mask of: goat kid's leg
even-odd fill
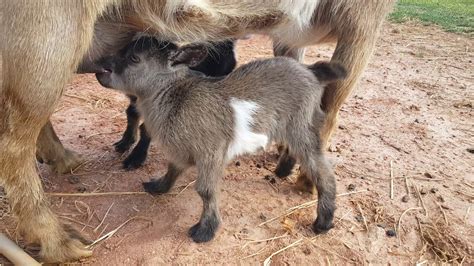
[[[163,194],[168,192],[172,187],[175,183],[178,177],[185,171],[187,167],[181,167],[176,165],[172,163],[168,163],[168,168],[166,174],[162,177],[158,179],[153,179],[148,182],[143,182],[143,186],[146,192],[153,194]]]
[[[278,177],[285,177],[290,175],[294,166],[296,162],[295,158],[289,155],[288,150],[285,144],[280,143],[278,149],[284,151],[280,153],[280,157],[276,168],[275,173]],[[274,56],[285,56],[293,58],[299,62],[303,63],[304,60],[305,48],[290,48],[287,46],[279,44],[274,42],[273,46]],[[305,192],[314,193],[315,189],[312,181],[303,173],[298,176],[296,184],[296,189]]]
[[[128,169],[136,169],[143,165],[147,157],[149,146],[150,146],[151,138],[146,130],[145,124],[142,123],[140,126],[140,139],[139,141],[132,151],[123,162],[123,168]]]
[[[295,155],[298,154],[301,163],[301,167],[305,174],[309,177],[316,186],[318,195],[317,218],[313,224],[313,231],[316,233],[324,233],[333,227],[333,222],[332,224],[335,209],[336,187],[336,183],[334,175],[325,157],[320,144],[320,138],[318,134],[314,134],[314,136],[306,139],[306,143],[299,147],[296,147],[295,151]]]
[[[196,183],[196,190],[200,196],[203,202],[203,209],[199,222],[190,228],[188,233],[195,243],[207,242],[213,239],[220,224],[220,218],[217,201],[218,191],[217,187],[219,178],[222,176],[224,169],[224,163],[218,160],[210,160],[205,162],[201,162],[197,164],[198,171],[198,175]]]
[[[125,132],[120,140],[113,144],[117,152],[122,153],[130,149],[131,146],[135,143],[138,129],[140,120],[140,116],[136,108],[136,104],[137,98],[129,95],[130,103],[126,111],[127,117],[127,126]]]
[[[36,156],[41,163],[45,163],[51,166],[56,173],[61,174],[70,172],[79,166],[84,160],[82,156],[75,152],[69,149],[65,149],[55,132],[50,121],[48,121],[43,127],[38,135]]]

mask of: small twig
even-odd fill
[[[390,164],[390,199],[394,200],[394,184],[393,167],[393,162],[391,159]]]
[[[82,97],[74,95],[68,94],[64,94],[64,96],[72,98],[74,98],[82,100],[87,102],[91,99],[89,99]]]
[[[278,239],[283,238],[288,236],[288,233],[285,233],[285,234],[278,236],[270,238],[258,240],[251,240],[246,243],[242,246],[242,249],[249,245],[249,244],[254,243],[266,242]]]
[[[441,211],[443,215],[446,225],[449,226],[448,218],[447,217],[443,207],[438,202],[434,202],[437,204]]]
[[[324,248],[314,243],[314,241],[311,241],[312,244],[316,247],[324,251],[340,258],[347,261],[352,262],[351,260],[340,255],[335,252],[332,251]]]
[[[119,133],[122,131],[110,131],[108,132],[100,132],[89,135],[84,138],[87,140],[88,140],[93,137],[96,136],[100,135],[104,135],[113,134]]]
[[[180,195],[181,193],[185,191],[188,187],[196,182],[196,180],[195,180],[191,182],[186,185],[176,196]]]
[[[417,185],[415,184],[414,186],[417,193],[417,195],[420,201],[424,211],[425,215],[425,216],[429,216],[428,215],[427,209],[422,198],[421,194]]]
[[[56,196],[60,197],[67,196],[85,197],[94,196],[109,196],[128,195],[147,195],[150,193],[144,192],[104,192],[98,193],[99,192],[95,193],[46,193],[46,195],[51,196]]]
[[[361,207],[360,206],[358,202],[357,205],[357,206],[360,213],[363,219],[364,224],[367,232],[368,231],[369,231],[367,222],[364,214]]]
[[[472,206],[469,206],[466,211],[466,213],[464,217],[464,223],[467,224],[469,214],[471,207]]]
[[[120,229],[124,226],[131,221],[135,219],[142,219],[150,221],[151,220],[145,217],[136,216],[127,220],[123,223],[117,227],[117,228],[102,236],[89,245],[88,244],[87,248],[91,248],[97,244],[111,237]]]
[[[113,202],[109,207],[106,212],[103,218],[99,224],[99,225],[92,231],[97,232],[97,230],[101,227],[107,216],[113,206],[115,202]]]
[[[406,176],[404,177],[405,181],[405,184],[408,197],[410,196],[410,192],[409,185],[408,176]]]
[[[258,225],[257,227],[260,227],[268,223],[276,220],[280,218],[291,214],[300,209],[308,208],[312,206],[318,202],[318,200],[313,200],[303,203],[303,204],[292,207],[286,210],[286,212],[280,215],[263,222]],[[336,197],[340,197],[354,194],[361,193],[370,192],[367,190],[360,190],[362,191],[357,191],[345,193],[343,193],[336,195]]]
[[[263,265],[266,266],[270,266],[272,257],[284,251],[297,245],[303,241],[304,239],[302,238],[285,247],[272,253],[271,255],[264,260]]]
[[[398,221],[397,228],[397,234],[400,246],[401,244],[401,240],[400,235],[401,233],[400,228],[402,219],[404,215],[408,212],[412,210],[419,210],[423,208],[417,207],[411,207],[413,208],[409,208],[402,213]],[[420,229],[421,231],[421,226]]]
[[[382,142],[391,147],[400,152],[402,152],[406,154],[411,154],[407,151],[406,151],[399,147],[393,144],[386,140],[383,136],[379,135],[379,137],[382,141]]]
[[[267,247],[265,246],[261,248],[261,249],[254,253],[241,258],[242,259],[244,259],[256,256],[257,255],[258,255],[263,252],[263,250]]]

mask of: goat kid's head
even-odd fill
[[[184,67],[194,67],[207,57],[207,47],[203,44],[190,44],[179,47],[175,44],[171,42],[159,40],[152,37],[142,37],[128,45],[113,56],[103,58],[97,63],[101,66],[101,70],[96,76],[100,84],[105,87],[122,91],[129,94],[134,94],[134,90],[141,88],[148,87],[155,82],[165,79],[174,72]]]

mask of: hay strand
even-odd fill
[[[149,195],[149,193],[143,191],[133,192],[128,192],[124,191],[126,192],[104,192],[84,193],[44,193],[49,196],[60,197],[84,197],[103,196],[111,196],[130,195]]]
[[[142,219],[150,221],[150,219],[145,217],[137,216],[135,216],[130,218],[118,226],[118,227],[104,235],[100,237],[92,243],[91,244],[87,246],[87,248],[91,248],[98,244],[99,243],[106,240],[111,237],[119,230],[131,221],[137,219]]]
[[[394,183],[393,166],[393,162],[391,159],[390,164],[390,199],[394,200]]]
[[[288,249],[298,245],[299,244],[305,239],[302,238],[298,240],[285,247],[274,252],[268,257],[264,260],[263,265],[266,266],[270,266],[272,257],[273,257],[278,254],[279,254]]]
[[[101,227],[110,211],[113,206],[114,206],[115,202],[113,202],[109,207],[104,215],[104,216],[99,224],[99,225],[92,231],[97,232],[97,230]]]
[[[420,210],[423,208],[419,207],[413,207],[405,210],[401,215],[398,221],[397,228],[396,230],[400,246],[401,244],[401,239],[400,235],[401,233],[400,229],[403,216],[407,213],[412,210]],[[421,226],[420,229],[421,231]]]
[[[361,207],[359,203],[357,203],[357,206],[358,210],[360,213],[363,219],[364,225],[367,232],[369,231],[367,221],[365,217],[364,212],[363,212]]]

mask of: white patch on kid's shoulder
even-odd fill
[[[265,148],[269,138],[265,135],[252,132],[251,128],[253,121],[253,116],[259,107],[255,102],[236,99],[232,98],[230,101],[230,106],[232,107],[234,116],[234,137],[228,148],[227,155],[227,160],[231,160],[236,156],[248,153],[252,153],[256,151],[260,148]]]

